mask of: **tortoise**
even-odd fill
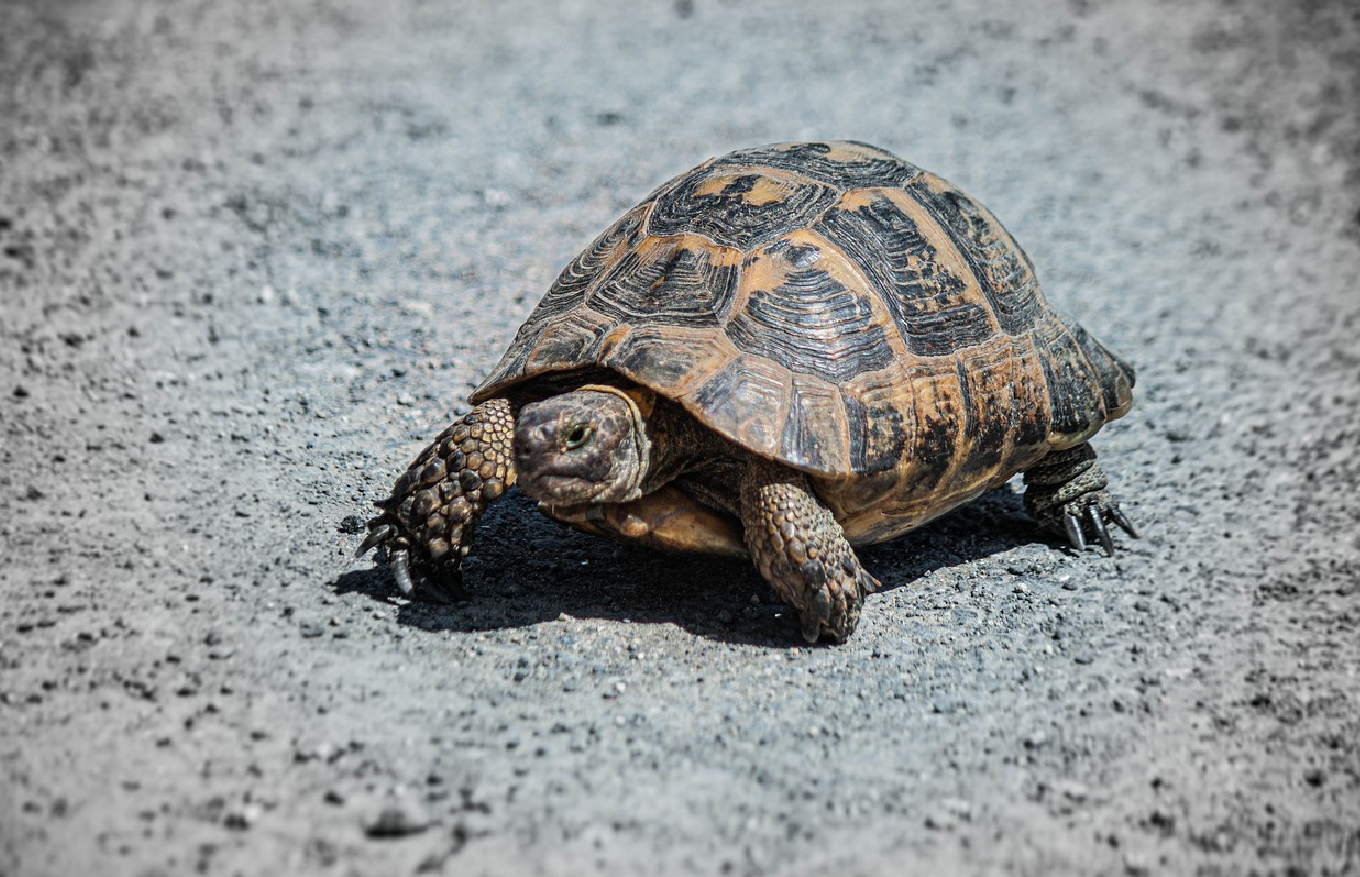
[[[442,432],[397,480],[357,553],[382,546],[400,591],[410,596],[417,581],[461,582],[461,566],[484,508],[516,484],[550,517],[584,531],[661,549],[745,556],[797,615],[804,639],[844,641],[856,629],[863,600],[881,585],[859,563],[853,548],[894,538],[1025,473],[1024,505],[1032,517],[1082,551],[1093,542],[1114,553],[1108,521],[1137,536],[1110,492],[1089,440],[1104,424],[1130,411],[1135,371],[1073,321],[1046,303],[1030,260],[988,209],[944,180],[865,142],[776,143],[722,155],[666,182],[602,233],[562,271],[470,400],[474,407]]]

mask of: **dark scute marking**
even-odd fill
[[[923,206],[951,236],[991,303],[999,325],[1009,334],[1016,335],[1029,331],[1041,311],[1039,287],[1030,259],[1013,241],[998,221],[992,218],[970,197],[957,190],[932,191],[923,179],[905,187],[909,194]]]
[[[853,393],[843,392],[842,399],[846,414],[851,465],[855,472],[869,474],[889,470],[898,465],[905,453],[905,436],[901,412],[891,405],[867,405]]]
[[[869,415],[864,406],[854,394],[842,393],[843,403],[845,407],[848,433],[850,462],[855,471],[863,471],[865,458],[868,447],[868,425]]]
[[[607,355],[604,365],[613,370],[648,386],[669,397],[680,391],[703,372],[714,368],[732,353],[717,333],[703,338],[688,337],[662,327],[649,325],[632,329],[625,340]]]
[[[567,370],[595,364],[603,337],[614,327],[600,322],[598,316],[584,310],[572,313],[550,324],[538,337],[526,366],[530,371],[539,372],[547,369],[556,370]]]
[[[962,298],[969,284],[936,261],[937,252],[919,230],[916,223],[886,197],[879,196],[855,210],[835,209],[823,216],[813,228],[846,253],[869,278],[879,292],[911,353],[923,357],[951,355],[958,348],[985,342],[993,333],[984,308]]]
[[[669,388],[680,384],[690,375],[692,363],[681,356],[674,355],[673,351],[654,345],[630,345],[611,354],[609,364],[627,377],[646,378],[645,384]]]
[[[1045,375],[1041,363],[1033,347],[1024,339],[1015,342],[1012,364],[1012,377],[1009,383],[1013,422],[1011,427],[1013,434],[1013,444],[1018,448],[1038,448],[1046,443],[1050,427]]]
[[[751,357],[742,357],[733,361],[690,394],[688,398],[704,413],[701,418],[743,446],[764,453],[777,453],[779,434],[785,422],[781,416],[788,402],[786,385],[775,377],[769,365]]]
[[[923,496],[941,487],[942,480],[951,473],[962,436],[963,415],[955,361],[951,358],[947,360],[932,360],[916,363],[911,375],[915,400],[914,407],[915,426],[902,488],[904,496]]]
[[[598,237],[565,267],[538,305],[527,322],[532,323],[559,315],[580,303],[588,290],[603,271],[616,262],[621,251],[635,245],[640,237],[640,228],[646,212],[645,206],[639,206],[622,217]]]
[[[725,185],[720,194],[727,197],[746,195],[753,191],[756,185],[761,180],[761,174],[749,173],[735,178]]]
[[[1012,408],[1008,400],[998,391],[1007,388],[1010,383],[1011,364],[1007,361],[989,362],[979,358],[969,363],[967,369],[961,359],[957,363],[961,408],[964,414],[963,439],[967,453],[960,466],[960,474],[970,476],[995,470],[1000,464],[1010,424]]]
[[[1050,397],[1050,416],[1053,432],[1064,436],[1087,435],[1099,424],[1102,410],[1100,392],[1082,357],[1080,349],[1069,334],[1059,331],[1049,340],[1039,342],[1039,353]]]
[[[1135,380],[1134,369],[1087,332],[1083,327],[1063,314],[1055,311],[1055,315],[1063,324],[1095,372],[1092,378],[1098,384],[1105,412],[1113,412],[1128,403]]]
[[[781,456],[789,462],[812,471],[831,472],[837,469],[836,461],[844,455],[845,437],[840,433],[838,412],[844,405],[841,392],[833,386],[809,376],[794,373],[789,415],[786,420],[781,438]]]
[[[871,304],[819,269],[792,269],[777,289],[751,291],[746,309],[733,315],[727,327],[727,334],[740,349],[769,358],[796,373],[809,373],[837,384],[857,374],[888,367],[892,354],[881,327],[873,323]]]
[[[1128,403],[1134,383],[1135,374],[1132,368],[1110,353],[1110,358],[1123,367],[1123,376],[1114,371],[1102,371],[1100,384],[1105,412],[1114,412]],[[1107,349],[1100,346],[1100,350],[1109,353]]]
[[[876,186],[901,187],[921,172],[916,166],[895,157],[866,156],[847,161],[839,161],[828,158],[836,146],[822,141],[796,144],[775,144],[736,151],[715,160],[712,167],[724,170],[743,167],[767,167],[796,173],[843,190]],[[847,141],[852,145],[880,152],[877,148],[859,142]]]
[[[956,423],[947,418],[939,417],[919,417],[911,458],[911,479],[904,487],[904,492],[919,495],[938,486],[951,465],[958,438]]]
[[[780,186],[794,185],[787,196],[765,203],[753,203],[745,197],[761,177],[754,173],[742,176],[719,191],[701,195],[695,193],[714,173],[711,165],[687,176],[663,194],[656,202],[648,222],[648,232],[658,236],[687,233],[702,235],[722,245],[747,251],[762,242],[805,227],[832,204],[836,197],[835,191],[823,185],[808,183],[799,185],[779,181]]]
[[[673,248],[658,247],[650,252],[630,251],[601,278],[587,298],[591,308],[620,322],[716,328],[730,306],[736,285],[737,271],[735,266],[712,265],[710,251],[702,248],[687,248],[677,245]]]
[[[787,248],[783,254],[784,258],[796,268],[809,268],[816,262],[819,254],[817,248],[808,246],[796,246]]]

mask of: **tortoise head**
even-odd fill
[[[592,502],[621,502],[639,499],[649,460],[650,443],[645,432],[645,414],[630,395],[613,387],[592,385],[522,407],[517,420],[514,447],[519,489],[540,502],[562,505]]]

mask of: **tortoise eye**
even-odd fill
[[[585,424],[575,424],[571,428],[566,437],[564,445],[567,450],[577,449],[587,443],[594,434],[595,427]]]

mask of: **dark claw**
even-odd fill
[[[1106,556],[1114,556],[1114,545],[1099,508],[1094,504],[1086,505],[1085,512],[1088,523],[1092,526]]]
[[[1063,524],[1065,533],[1072,547],[1079,552],[1085,550],[1087,544],[1081,528],[1080,522],[1076,515],[1070,514],[1066,514],[1063,518]]]
[[[408,554],[406,550],[398,550],[391,555],[390,562],[397,585],[403,595],[408,597],[414,592],[414,585],[410,574]]]
[[[820,639],[822,628],[826,626],[831,614],[831,603],[829,595],[825,588],[821,588],[812,594],[808,602],[807,611],[801,614],[801,631],[805,641],[810,644],[816,644]]]
[[[1130,521],[1116,505],[1109,510],[1109,515],[1112,521],[1128,534],[1131,537],[1138,538],[1138,534]]]
[[[425,592],[433,597],[435,602],[449,604],[460,602],[468,598],[468,593],[462,588],[462,573],[460,568],[446,568],[435,575],[428,577],[424,580]]]
[[[396,529],[390,524],[382,524],[369,532],[357,549],[354,556],[359,557],[378,544],[387,540],[396,534]]]

